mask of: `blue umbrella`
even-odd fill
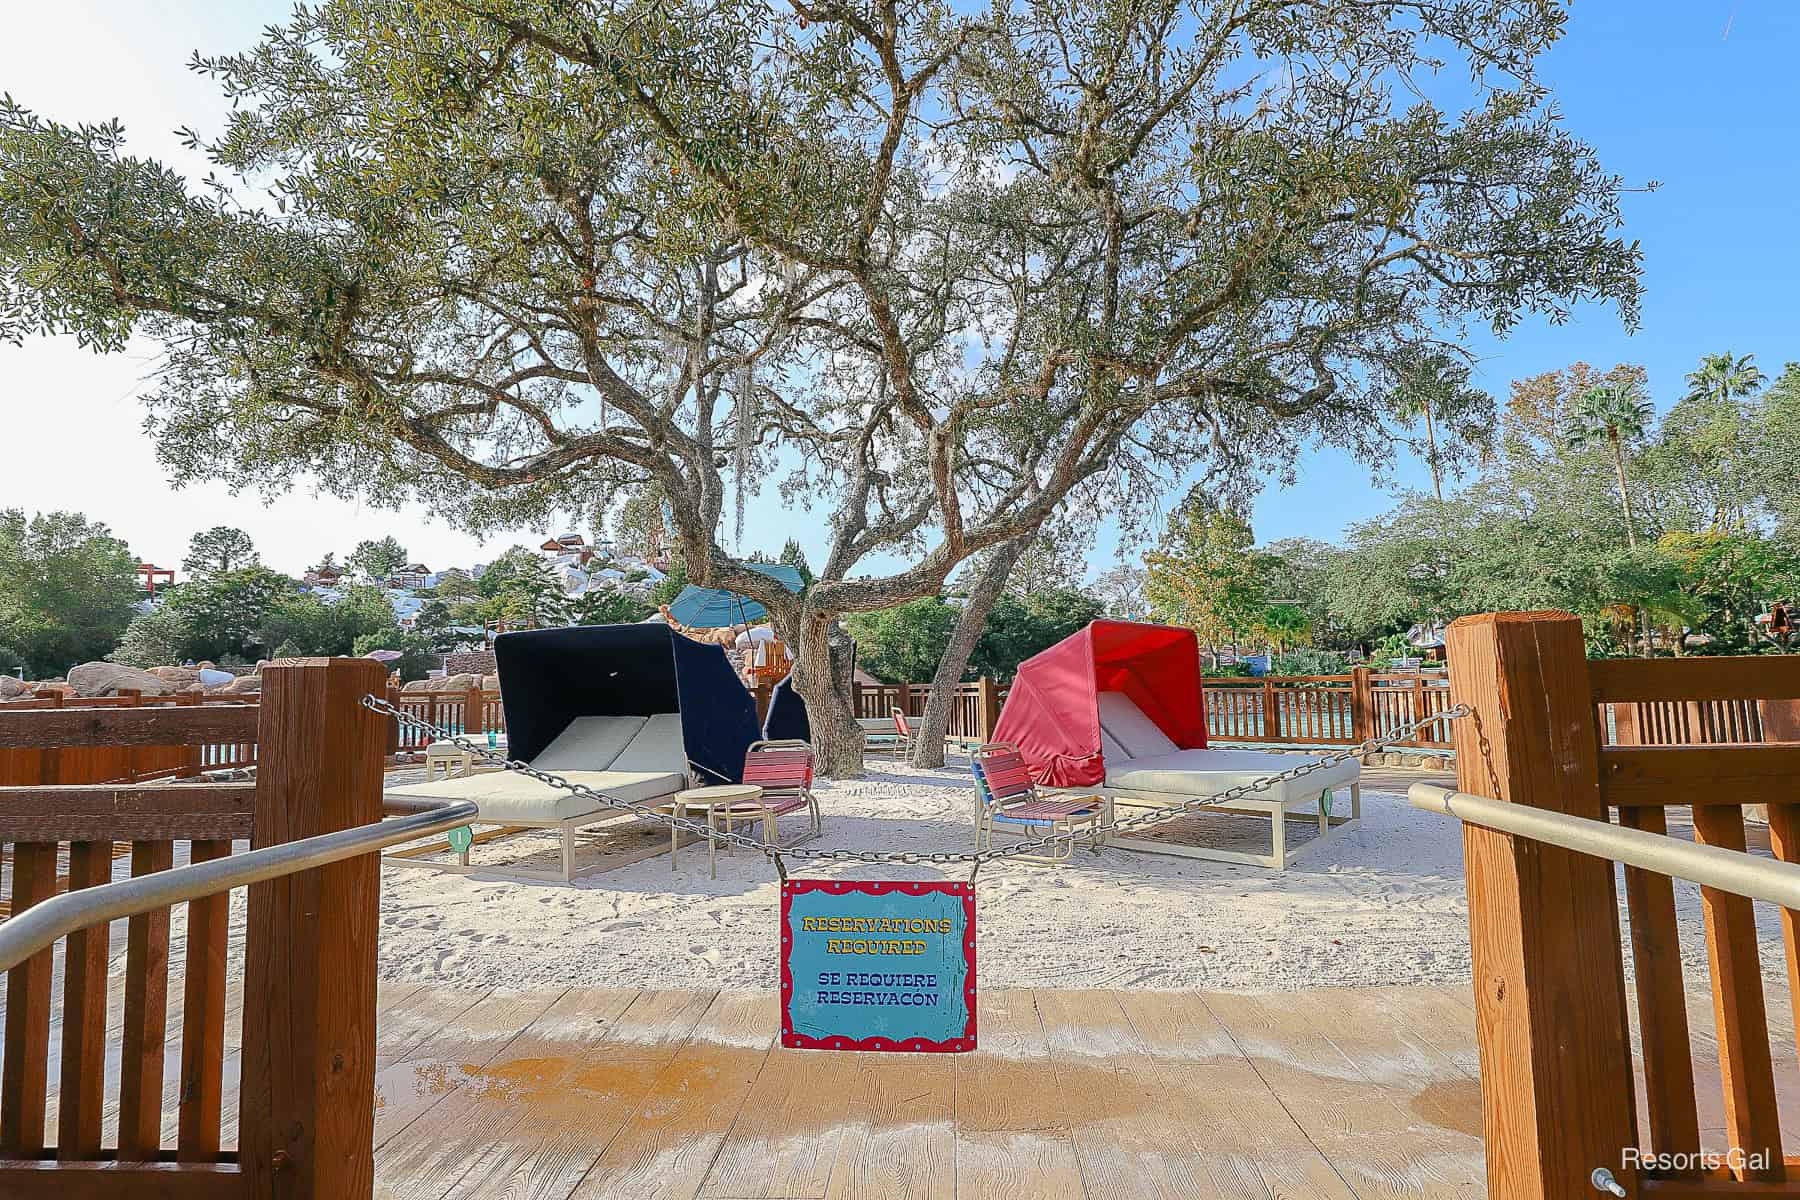
[[[731,591],[688,585],[670,605],[670,614],[677,623],[694,628],[716,628],[739,624],[750,624],[766,618],[765,606],[754,600]],[[774,579],[793,593],[802,591],[803,580],[797,568],[787,564],[747,563],[748,568]]]

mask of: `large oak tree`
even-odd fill
[[[0,335],[64,331],[105,352],[145,335],[166,350],[148,409],[163,460],[178,479],[227,470],[240,485],[282,490],[304,471],[344,494],[424,501],[474,529],[608,507],[621,492],[654,489],[692,577],[762,599],[799,657],[797,680],[830,770],[856,769],[862,740],[832,682],[826,639],[838,616],[933,593],[963,559],[1032,532],[1074,488],[1109,485],[1129,502],[1150,473],[1227,453],[1279,468],[1311,437],[1374,455],[1387,449],[1398,366],[1454,344],[1459,329],[1608,299],[1634,319],[1640,256],[1616,235],[1620,184],[1560,122],[1532,67],[1562,31],[1563,7],[1547,0],[1021,0],[979,8],[916,0],[330,0],[298,11],[248,53],[194,60],[235,103],[223,133],[191,139],[217,166],[201,185],[126,152],[122,126],[64,126],[8,102],[0,112]],[[792,596],[736,558],[744,498],[767,480],[820,513],[831,547],[805,594]]]

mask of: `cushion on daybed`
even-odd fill
[[[1100,734],[1100,739],[1103,756],[1107,763],[1122,763],[1129,760],[1132,756],[1102,727]]]
[[[551,743],[532,760],[532,765],[547,771],[603,771],[609,769],[618,756],[644,727],[647,718],[640,716],[581,716],[573,719]]]
[[[688,766],[680,714],[658,714],[647,718],[628,716],[587,716],[575,718],[542,753],[532,760],[532,765],[624,800],[643,802],[673,794],[688,786]],[[396,794],[476,801],[482,822],[548,824],[592,812],[604,814],[607,805],[515,772],[499,771],[390,789]]]
[[[492,772],[391,789],[391,793],[454,800],[474,800],[479,806],[481,822],[548,824],[590,812],[605,813],[607,806],[589,797],[575,794],[515,772]],[[627,801],[644,802],[671,794],[687,787],[686,775],[667,772],[561,771],[560,776]]]
[[[1099,721],[1103,735],[1108,735],[1133,759],[1151,757],[1175,752],[1179,749],[1156,724],[1124,693],[1103,690],[1098,695]]]
[[[1174,796],[1210,796],[1242,784],[1303,765],[1309,759],[1295,755],[1276,755],[1250,750],[1220,749],[1196,749],[1131,760],[1106,761],[1106,786],[1134,792]],[[1277,800],[1285,804],[1315,797],[1322,788],[1348,786],[1360,779],[1360,764],[1350,759],[1296,780],[1279,783],[1248,798]]]
[[[611,763],[609,770],[628,772],[663,772],[684,773],[689,769],[683,733],[682,720],[679,714],[658,714],[648,718],[643,727]]]

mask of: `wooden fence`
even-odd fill
[[[0,1196],[47,1200],[234,1200],[372,1196],[375,967],[380,868],[373,854],[252,885],[242,940],[229,938],[230,897],[223,893],[186,903],[186,952],[172,981],[168,909],[127,919],[122,986],[108,990],[109,925],[92,926],[64,938],[59,988],[51,946],[7,973],[4,1031],[0,1047]],[[387,720],[360,706],[361,695],[385,686],[385,668],[369,659],[295,660],[267,668],[261,705],[8,705],[0,708],[0,756],[39,755],[41,773],[62,786],[0,787],[0,840],[8,849],[7,900],[20,912],[64,890],[102,885],[114,874],[117,844],[129,844],[129,872],[136,876],[233,854],[235,845],[266,846],[379,821]],[[62,768],[74,761],[125,763],[137,752],[213,745],[258,746],[257,783],[67,786]],[[228,985],[228,955],[235,948],[245,956],[241,987]]]
[[[1712,888],[1701,888],[1713,1029],[1693,1036],[1672,880],[1643,868],[1624,869],[1646,1122],[1640,1129],[1614,865],[1607,860],[1470,824],[1464,832],[1490,1193],[1557,1200],[1593,1196],[1590,1172],[1606,1166],[1633,1197],[1800,1196],[1800,1159],[1784,1155],[1753,900]],[[1503,614],[1461,619],[1449,628],[1452,698],[1474,710],[1454,726],[1460,790],[1663,835],[1691,820],[1693,841],[1740,855],[1747,849],[1745,808],[1767,804],[1771,853],[1782,862],[1800,862],[1800,656],[1585,661],[1579,620],[1564,614]],[[1800,1000],[1800,913],[1780,910],[1787,970],[1795,1000]],[[1703,1146],[1718,1156],[1712,1166],[1698,1160]]]
[[[1450,708],[1448,681],[1444,677],[1412,673],[1386,674],[1358,668],[1348,675],[1308,676],[1267,676],[1260,678],[1206,678],[1203,683],[1210,738],[1223,742],[1349,745],[1398,729]],[[1450,747],[1448,724],[1439,722],[1420,731],[1420,736],[1398,744],[1430,748]]]
[[[457,735],[483,734],[489,731],[505,732],[504,710],[500,693],[472,689],[466,692],[404,692],[397,689],[388,689],[387,699],[407,713]],[[394,721],[389,753],[407,753],[421,751],[433,740],[432,735],[416,727]]]
[[[985,675],[976,682],[957,684],[946,735],[950,741],[978,744],[992,741],[1006,689]],[[910,718],[922,718],[932,687],[926,683],[880,684],[868,685],[853,683],[853,707],[859,719],[889,718],[895,709],[900,709]]]
[[[191,778],[205,771],[253,766],[257,758],[254,740],[247,742],[214,741],[190,745],[150,746],[91,746],[54,749],[28,748],[0,749],[0,786],[75,784],[135,783],[170,778]],[[0,704],[0,712],[108,710],[126,708],[256,707],[254,698],[189,695],[146,697],[132,690],[113,697],[83,698],[45,690],[32,699]]]

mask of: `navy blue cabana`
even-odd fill
[[[721,647],[695,642],[656,622],[624,625],[587,626],[505,633],[495,639],[496,660],[505,709],[510,757],[528,762],[544,750],[574,718],[585,716],[648,716],[679,712],[687,756],[708,782],[740,782],[746,750],[760,736],[753,699],[733,670]]]

